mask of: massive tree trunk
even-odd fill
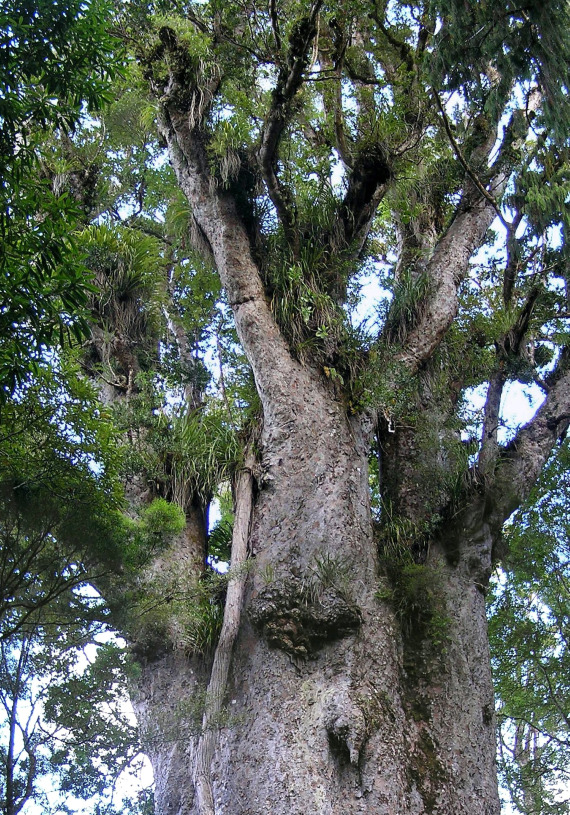
[[[380,577],[369,509],[366,460],[361,432],[347,420],[340,405],[327,395],[314,414],[306,409],[289,431],[294,437],[292,450],[272,449],[274,478],[257,503],[252,539],[257,555],[228,695],[237,723],[222,733],[213,772],[218,812],[419,813],[430,812],[489,813],[498,811],[494,763],[493,703],[486,640],[484,600],[464,564],[449,568],[434,555],[426,567],[442,587],[437,612],[444,620],[441,641],[434,645],[422,627],[422,610],[405,610],[405,634]],[[313,395],[323,390],[314,382]]]
[[[369,500],[368,463],[373,426],[370,416],[349,417],[345,401],[322,373],[293,359],[269,309],[245,233],[230,196],[211,188],[202,149],[184,115],[166,107],[162,127],[180,183],[193,206],[193,215],[209,245],[230,301],[240,339],[252,365],[264,413],[258,492],[249,539],[253,568],[247,580],[246,597],[227,688],[226,717],[218,732],[211,764],[211,806],[192,794],[197,772],[191,746],[180,746],[188,760],[185,792],[175,799],[162,779],[157,786],[157,811],[179,815],[222,813],[414,813],[443,812],[468,815],[498,813],[493,702],[483,596],[490,571],[492,541],[483,516],[455,528],[456,541],[445,541],[454,562],[444,553],[442,540],[433,540],[424,563],[388,576],[380,570]],[[449,268],[450,237],[434,261],[446,289],[437,322],[428,314],[432,332],[410,343],[411,366],[440,335],[454,313],[454,289]],[[457,263],[466,265],[473,236],[486,228],[490,217],[484,207],[469,216],[459,239]],[[170,770],[164,749],[154,756],[155,773],[181,780],[174,751]],[[398,486],[405,505],[415,507],[423,496],[404,475]],[[158,695],[146,693],[145,719],[162,715]],[[406,454],[406,438],[398,455]]]
[[[418,586],[393,588],[380,572],[369,506],[367,440],[360,423],[349,419],[331,389],[299,367],[287,410],[291,418],[286,426],[264,426],[263,482],[255,504],[250,543],[255,565],[247,580],[247,594],[225,699],[225,714],[218,726],[211,775],[215,813],[391,813],[498,813],[495,766],[494,710],[486,629],[483,572],[489,573],[492,540],[483,520],[474,510],[457,531],[455,564],[450,565],[439,544],[433,543]],[[160,730],[167,711],[179,710],[171,733],[148,747],[157,782],[157,812],[182,815],[200,812],[193,792],[196,750],[184,705],[189,693],[200,700],[207,689],[207,670],[200,674],[190,661],[172,655],[144,668],[137,708],[150,733]]]
[[[252,567],[247,571],[245,597],[222,706],[207,723],[206,733],[213,734],[213,752],[208,758],[212,810],[204,807],[196,788],[214,652],[190,655],[167,638],[161,648],[138,655],[142,667],[134,694],[135,706],[156,778],[156,812],[165,815],[256,815],[260,813],[339,813],[494,815],[499,812],[495,760],[494,706],[485,612],[485,593],[501,525],[497,520],[507,512],[475,488],[469,501],[423,545],[421,558],[388,564],[382,555],[387,545],[375,534],[370,507],[368,461],[372,432],[370,417],[350,417],[329,380],[284,353],[267,374],[273,380],[257,464],[258,486],[248,539]],[[179,576],[195,573],[197,565],[173,545],[164,556]],[[418,482],[416,497],[404,476],[399,484],[414,508],[421,499],[425,484]],[[402,443],[407,455],[413,454],[408,440]],[[154,563],[149,579],[163,564]]]
[[[460,448],[457,402],[474,377],[476,349],[467,329],[445,346],[459,311],[460,287],[469,279],[471,258],[483,244],[509,179],[507,164],[518,156],[513,119],[495,150],[500,124],[495,113],[473,117],[459,146],[442,104],[435,120],[426,100],[438,96],[421,65],[430,31],[421,28],[413,47],[376,7],[355,37],[316,0],[282,39],[276,4],[271,4],[269,23],[244,15],[237,36],[267,26],[244,52],[267,84],[266,61],[274,65],[273,89],[263,97],[263,111],[250,117],[252,140],[233,156],[243,174],[229,179],[216,171],[215,134],[234,102],[223,97],[224,70],[236,80],[225,48],[237,45],[218,15],[193,18],[193,36],[205,37],[213,62],[192,52],[185,34],[164,25],[142,62],[159,105],[159,125],[179,184],[191,206],[194,235],[218,271],[262,405],[263,423],[255,473],[257,485],[248,538],[250,565],[245,578],[239,558],[229,584],[234,610],[242,605],[238,628],[226,615],[217,653],[145,655],[136,700],[155,772],[157,812],[161,815],[250,815],[370,813],[377,815],[497,815],[499,808],[495,762],[494,705],[485,614],[485,591],[499,548],[502,523],[526,496],[551,450],[570,424],[568,356],[563,352],[545,387],[547,399],[533,421],[501,448],[496,428],[507,363],[520,362],[536,294],[521,287],[517,307],[505,299],[504,335],[495,325],[480,342],[497,353],[483,378],[489,386],[479,460],[473,466]],[[334,368],[342,338],[325,342],[345,317],[340,307],[379,204],[407,171],[404,157],[410,151],[424,197],[410,203],[396,194],[389,206],[405,208],[406,219],[393,218],[401,244],[394,274],[398,294],[373,347],[381,386],[365,405],[352,402],[350,388]],[[337,106],[333,128],[346,173],[345,188],[323,199],[332,204],[320,230],[294,200],[291,178],[302,177],[306,167],[294,165],[297,129],[315,150],[329,144],[330,120],[319,134],[301,115],[300,92],[320,49],[328,52],[320,80],[334,83],[314,107]],[[314,355],[295,353],[286,322],[273,314],[269,298],[285,301],[291,289],[279,291],[268,267],[276,257],[313,292],[335,317],[322,325],[301,314],[299,331],[313,341]],[[404,126],[401,136],[380,137],[382,109],[365,108],[367,77],[374,77],[373,52],[383,81],[393,84]],[[442,194],[439,162],[414,149],[432,130],[450,139],[439,149],[454,168],[453,189]],[[381,450],[382,517],[376,529],[370,507],[368,461],[374,444]],[[367,36],[370,41],[346,75],[356,86],[350,115],[343,121],[343,63],[346,47],[360,48]],[[201,705],[201,728],[190,734],[188,724],[196,699]],[[288,127],[292,158],[279,148]]]

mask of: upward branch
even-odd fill
[[[194,218],[210,247],[214,261],[234,315],[238,334],[252,367],[265,411],[290,395],[289,383],[283,376],[283,370],[290,370],[293,363],[290,353],[274,319],[267,301],[258,269],[252,257],[249,238],[231,194],[218,188],[211,183],[204,147],[199,135],[189,126],[187,112],[171,105],[163,110],[161,129],[168,146],[173,166],[181,188],[189,200]]]
[[[485,198],[480,199],[463,211],[458,206],[458,213],[450,226],[440,239],[426,268],[431,290],[419,321],[407,335],[403,348],[399,354],[400,361],[404,363],[412,374],[417,372],[422,363],[429,359],[441,342],[456,316],[458,308],[458,288],[468,271],[470,259],[481,243],[496,214],[494,206]]]
[[[413,373],[433,354],[456,316],[458,305],[457,294],[458,288],[468,271],[470,258],[483,242],[485,234],[496,217],[512,238],[520,221],[515,219],[511,225],[501,212],[500,202],[513,168],[513,161],[520,159],[524,139],[516,135],[520,131],[526,136],[528,125],[528,110],[537,104],[537,95],[532,93],[527,101],[526,126],[521,129],[519,119],[524,116],[522,109],[513,113],[503,135],[501,148],[490,169],[489,158],[496,144],[497,123],[488,123],[483,116],[481,125],[476,122],[477,144],[468,155],[458,142],[438,92],[431,87],[447,138],[458,162],[464,171],[463,194],[450,226],[437,243],[425,270],[432,289],[419,321],[407,337],[400,358]],[[489,416],[486,425],[490,447],[483,452],[483,459],[489,464],[488,455],[494,443],[494,415],[498,410],[497,400],[502,389],[499,374],[490,390]],[[514,283],[507,280],[511,271],[509,266],[505,275],[505,286],[511,290]],[[521,325],[512,328],[515,333],[521,336]]]
[[[293,379],[303,378],[302,369],[293,359],[269,307],[258,267],[252,256],[250,238],[236,200],[231,191],[222,188],[212,179],[206,145],[208,136],[205,118],[213,100],[209,97],[201,103],[195,99],[197,84],[190,67],[184,73],[170,68],[166,84],[154,89],[160,100],[159,129],[168,147],[171,160],[179,184],[190,204],[193,219],[203,241],[210,251],[233,312],[239,338],[252,367],[267,420],[278,412],[287,412],[291,397]],[[285,84],[285,95],[290,96],[298,75],[294,71],[290,82]],[[268,142],[277,147],[279,131],[271,129],[272,135]],[[168,47],[179,50],[175,42]]]
[[[502,452],[498,465],[497,474],[492,486],[492,497],[500,521],[506,519],[528,496],[536,480],[555,445],[564,438],[570,425],[570,352],[564,347],[555,371],[549,379],[551,386],[544,403],[530,422],[519,430],[516,436]]]
[[[273,91],[271,106],[264,122],[259,151],[259,160],[263,177],[271,200],[275,207],[289,243],[296,256],[298,253],[298,236],[295,230],[295,216],[293,207],[288,194],[277,175],[277,151],[283,133],[290,117],[293,100],[303,82],[303,76],[309,62],[309,53],[311,44],[317,32],[316,20],[323,0],[317,0],[306,17],[302,18],[294,27],[289,39],[289,48],[284,66],[280,69],[276,86]]]

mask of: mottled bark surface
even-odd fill
[[[257,503],[252,541],[258,552],[227,699],[236,722],[220,733],[219,749],[213,765],[214,795],[218,813],[411,813],[497,813],[493,703],[483,594],[474,584],[466,564],[450,567],[444,559],[434,557],[429,565],[442,588],[443,642],[430,646],[412,620],[405,636],[391,604],[382,600],[384,585],[378,574],[368,504],[366,460],[360,455],[354,432],[331,399],[327,418],[314,425],[308,409],[297,420],[298,434],[306,433],[304,445],[297,436],[288,455],[281,446],[270,447],[273,478]],[[337,586],[313,588],[313,595],[305,600],[295,593],[298,582],[311,581],[321,551],[338,560]],[[346,613],[344,602],[358,609],[353,617]]]
[[[155,785],[155,811],[164,815],[182,815],[193,811],[195,793],[191,775],[191,769],[195,760],[201,726],[204,701],[204,688],[208,680],[208,662],[203,659],[189,659],[179,650],[163,654],[154,659],[141,659],[140,664],[140,673],[134,682],[131,696],[141,735],[142,745],[152,765]]]
[[[292,385],[288,424],[266,427],[263,445],[263,482],[256,502],[250,543],[255,562],[247,582],[247,595],[224,703],[224,717],[215,732],[211,777],[215,812],[220,815],[260,815],[264,813],[336,815],[340,813],[494,815],[499,811],[496,786],[494,721],[483,593],[480,589],[482,558],[490,560],[490,539],[472,518],[463,528],[465,540],[455,566],[433,548],[426,569],[432,570],[442,628],[441,642],[430,643],[421,615],[401,621],[379,572],[369,506],[366,438],[357,423],[349,420],[326,386],[301,369]],[[194,790],[196,731],[189,732],[187,704],[192,711],[208,683],[207,671],[199,675],[194,662],[173,653],[143,667],[137,709],[145,731],[152,734],[149,751],[157,780],[157,813],[191,815],[200,812]]]
[[[505,336],[454,334],[472,259],[484,243],[510,176],[507,163],[517,160],[512,122],[504,129],[490,117],[474,117],[459,145],[440,104],[441,121],[431,119],[432,82],[416,94],[429,33],[426,27],[413,48],[376,7],[351,45],[362,49],[359,70],[371,77],[370,60],[382,65],[382,78],[395,82],[408,135],[395,146],[373,134],[348,144],[349,124],[342,110],[344,51],[353,36],[338,16],[326,23],[318,0],[291,27],[287,45],[281,35],[277,5],[270,9],[271,31],[265,30],[252,51],[274,40],[274,84],[252,126],[253,140],[235,159],[254,185],[243,197],[238,174],[231,183],[219,177],[211,149],[213,103],[223,99],[223,59],[216,69],[194,65],[175,29],[161,27],[156,45],[142,60],[159,106],[159,127],[180,186],[190,204],[197,248],[214,263],[231,308],[239,340],[252,370],[263,413],[255,499],[249,542],[251,563],[219,727],[200,754],[199,780],[205,795],[193,796],[196,771],[193,739],[170,759],[164,748],[154,755],[159,812],[175,815],[340,815],[365,812],[382,815],[496,815],[499,811],[495,765],[494,711],[484,597],[504,520],[526,498],[549,453],[570,425],[568,358],[564,351],[545,386],[546,404],[508,446],[498,445],[496,427],[502,391],[501,354],[519,357],[536,297],[526,296],[518,314],[509,312]],[[376,354],[368,405],[353,393],[336,368],[343,338],[319,345],[345,316],[334,311],[357,264],[379,203],[397,188],[402,156],[434,128],[451,139],[447,157],[455,166],[453,185],[440,200],[441,162],[417,155],[417,208],[398,198],[407,218],[393,214],[399,239],[392,303],[373,347],[359,356],[364,369]],[[346,173],[344,190],[318,229],[310,212],[304,220],[292,187],[310,165],[292,165],[291,148],[305,131],[319,144],[318,133],[296,114],[306,109],[299,93],[317,52],[328,47],[334,72],[319,79],[337,82],[322,106],[340,103],[334,129]],[[285,317],[276,318],[270,305],[291,295],[270,273],[273,260],[302,275],[335,315],[326,324],[309,327],[310,317],[296,315],[300,335],[314,341],[315,355],[295,350]],[[497,368],[482,377],[489,382],[482,453],[474,464],[461,440],[460,398],[478,377],[476,354],[495,348]],[[142,715],[155,722],[170,691],[181,693],[179,673],[198,678],[194,698],[204,694],[210,679],[167,657],[143,668]],[[374,430],[383,456],[378,479],[382,502],[381,537],[375,532],[369,502],[368,460]],[[227,35],[217,16],[210,27],[198,20],[197,31],[208,31],[214,52]],[[389,45],[408,68],[401,81]],[[304,240],[323,251],[303,256]],[[243,31],[261,23],[247,12]],[[391,521],[400,525],[400,534],[390,539]]]

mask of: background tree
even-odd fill
[[[78,377],[76,368],[67,364],[60,369],[38,366],[34,380],[3,404],[0,441],[0,541],[1,545],[0,576],[0,689],[2,732],[2,808],[7,813],[25,812],[32,801],[44,811],[115,811],[109,801],[118,778],[139,756],[141,745],[127,703],[128,662],[110,627],[109,609],[93,588],[128,552],[152,546],[155,536],[171,534],[166,520],[151,509],[140,519],[129,519],[122,513],[122,492],[117,477],[118,456],[114,431],[98,419],[98,408],[91,387]],[[128,811],[140,811],[132,800]],[[122,796],[114,794],[115,804]]]
[[[492,594],[490,621],[491,646],[495,665],[494,677],[498,703],[498,719],[500,739],[499,764],[502,778],[518,811],[530,815],[541,813],[563,813],[568,805],[567,783],[569,766],[569,719],[566,701],[568,670],[568,567],[568,447],[566,443],[549,463],[532,495],[532,503],[519,513],[508,530],[509,553]]]
[[[53,346],[69,337],[83,338],[87,328],[85,307],[90,286],[89,274],[74,234],[93,213],[93,171],[76,165],[64,184],[54,139],[67,144],[80,119],[109,100],[110,82],[122,62],[117,40],[108,35],[104,24],[110,8],[100,3],[21,3],[8,1],[0,5],[0,99],[2,272],[0,334],[1,428],[0,432],[1,494],[0,638],[2,643],[1,696],[6,738],[2,745],[2,808],[7,813],[20,812],[33,800],[50,812],[54,796],[44,795],[45,776],[61,773],[61,787],[70,795],[89,798],[108,786],[118,773],[115,766],[138,750],[135,729],[115,705],[119,719],[111,726],[110,704],[126,698],[125,679],[116,684],[120,657],[98,643],[97,669],[79,670],[86,644],[102,635],[108,640],[108,612],[91,592],[85,596],[86,574],[95,583],[113,560],[113,547],[133,545],[148,533],[145,524],[124,527],[116,470],[117,457],[111,425],[101,422],[92,389],[79,378],[75,366],[59,359]],[[99,698],[74,709],[69,685],[73,683],[74,699],[93,690],[97,676]]]
[[[134,771],[141,760],[139,743],[126,692],[124,650],[115,645],[98,643],[94,624],[79,622],[68,613],[67,625],[62,624],[66,614],[63,608],[60,617],[43,614],[42,619],[1,645],[0,696],[3,722],[1,752],[3,769],[1,784],[2,811],[8,814],[41,810],[46,813],[90,812],[108,815],[118,812],[137,813],[147,811],[151,801],[150,789],[130,793],[128,786],[134,787]],[[80,603],[76,599],[74,605],[76,612]]]
[[[108,100],[109,82],[120,64],[116,41],[106,32],[105,21],[110,6],[97,2],[29,2],[25,0],[4,0],[0,6],[0,120],[1,234],[0,267],[2,275],[0,294],[0,376],[3,396],[19,383],[42,355],[42,347],[71,331],[78,337],[85,328],[81,313],[86,297],[85,268],[72,240],[79,214],[73,194],[63,194],[60,187],[44,177],[42,165],[46,149],[46,135],[55,128],[70,133],[85,110],[95,110]]]

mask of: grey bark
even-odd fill
[[[419,632],[410,631],[407,643],[392,607],[379,598],[380,587],[366,489],[367,470],[363,441],[330,397],[327,408],[312,415],[308,408],[290,425],[291,449],[271,447],[270,486],[259,496],[251,538],[256,550],[256,568],[249,587],[246,619],[242,625],[231,679],[229,699],[237,724],[223,731],[214,764],[214,797],[218,813],[387,813],[497,813],[492,698],[483,596],[474,584],[467,562],[451,568],[441,556],[430,564],[435,576],[445,569],[443,602],[449,619],[448,642],[439,653],[430,653]],[[296,593],[324,550],[346,568],[329,587],[318,586],[307,601]],[[478,529],[465,534],[485,537]]]
[[[151,763],[154,777],[155,812],[159,815],[182,815],[193,811],[195,792],[189,776],[192,765],[195,760],[200,732],[204,698],[203,689],[208,679],[209,660],[189,658],[182,650],[170,650],[155,659],[139,658],[140,674],[132,686],[131,697],[140,731],[143,748]]]
[[[504,490],[498,477],[492,482],[493,496],[481,486],[465,490],[458,510],[426,543],[422,590],[409,607],[381,574],[369,503],[368,466],[370,431],[365,419],[351,419],[329,381],[293,358],[270,310],[246,232],[232,199],[211,177],[196,118],[177,108],[175,79],[163,90],[161,127],[179,183],[191,205],[194,220],[213,257],[232,308],[239,337],[252,367],[263,408],[260,474],[249,543],[255,564],[245,586],[245,601],[228,674],[224,721],[217,730],[203,732],[201,752],[193,735],[171,755],[164,746],[154,754],[159,813],[226,815],[333,815],[367,813],[378,815],[498,815],[493,699],[484,597],[500,527],[532,482],[549,451],[568,426],[570,399],[564,373],[552,386],[548,401],[533,426],[523,430],[500,462],[513,476],[514,489]],[[458,287],[496,212],[491,201],[472,189],[425,265],[432,287],[419,319],[407,334],[398,360],[413,376],[429,361],[456,316]],[[155,721],[165,694],[204,695],[209,681],[208,658],[202,676],[191,666],[166,657],[158,664],[146,665],[139,711],[143,721]],[[351,189],[355,211],[366,213],[373,199]],[[417,501],[400,502],[413,516]],[[187,687],[179,686],[183,671],[191,678]],[[411,474],[401,489],[414,490]],[[194,778],[205,794],[194,796]],[[379,176],[372,198],[381,187]]]
[[[483,596],[477,585],[484,559],[491,557],[490,533],[476,513],[464,525],[465,548],[457,564],[451,567],[436,546],[428,567],[442,586],[442,600],[449,623],[441,650],[431,651],[420,630],[402,636],[402,625],[382,591],[368,505],[367,435],[357,422],[351,422],[326,385],[307,372],[290,397],[288,426],[266,427],[263,442],[263,482],[255,507],[250,541],[256,566],[247,579],[246,603],[230,671],[224,724],[211,734],[214,746],[211,770],[212,799],[215,815],[337,813],[421,814],[429,812],[490,815],[498,813],[494,760],[493,708]],[[189,733],[185,744],[170,748],[166,736],[151,756],[157,777],[157,812],[196,815],[200,810],[192,789],[197,738]],[[170,705],[169,698],[203,693],[207,680],[195,684],[196,670],[172,657],[169,663],[146,667],[145,695],[136,708],[145,722]]]

